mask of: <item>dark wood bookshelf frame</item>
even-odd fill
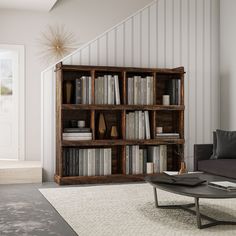
[[[179,170],[180,161],[184,154],[184,112],[185,108],[184,103],[184,68],[180,67],[171,69],[119,67],[63,65],[62,63],[58,63],[55,70],[56,74],[56,171],[54,179],[58,184],[73,184],[100,183],[134,181],[142,181],[145,175],[126,175],[125,172],[126,145],[140,145],[145,147],[157,145],[168,145],[168,166],[170,170]],[[106,147],[119,148],[119,156],[116,156],[116,166],[112,166],[112,172],[116,171],[112,175],[104,176],[63,176],[63,149],[68,147],[93,148]],[[180,105],[174,105],[164,106],[159,104],[149,105],[127,105],[127,79],[129,75],[136,75],[153,76],[154,80],[153,93],[155,104],[158,92],[158,84],[159,80],[179,79],[181,87]],[[108,74],[108,73],[120,75],[119,78],[121,101],[122,105],[108,105],[94,104],[95,100],[95,88],[94,83],[97,75]],[[63,85],[65,81],[69,80],[73,81],[84,74],[92,77],[92,104],[64,104],[63,95]],[[63,126],[68,115],[73,112],[76,117],[76,112],[86,112],[89,114],[88,125],[91,129],[93,139],[88,141],[68,141],[62,140]],[[134,139],[136,140],[126,140],[126,113],[135,110],[149,111],[151,134],[152,139],[144,140]],[[95,139],[97,130],[96,123],[96,114],[100,112],[107,112],[112,113],[119,113],[120,117],[120,122],[119,139],[105,139],[101,140]],[[155,129],[157,126],[157,121],[163,112],[169,112],[174,114],[172,120],[172,126],[177,127],[180,135],[180,139],[168,138],[155,138]],[[116,172],[121,167],[120,173]]]

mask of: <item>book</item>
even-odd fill
[[[83,133],[81,132],[77,133],[73,132],[72,133],[66,132],[68,133],[63,133],[63,137],[92,137],[92,133],[90,132]]]
[[[131,77],[129,77],[128,80],[128,104],[130,105],[134,104],[134,79]]]
[[[78,136],[66,136],[62,138],[64,139],[62,140],[67,141],[83,141],[84,139],[84,141],[88,140],[92,140],[92,136],[80,136],[82,137]]]
[[[220,189],[227,191],[236,191],[236,184],[235,182],[225,181],[214,181],[212,182],[208,182],[208,186]]]
[[[129,157],[130,159],[129,154],[129,146],[126,146],[126,173],[128,176],[129,172]]]
[[[144,111],[145,128],[146,139],[150,139],[151,138],[150,131],[150,125],[149,116],[149,112],[148,111]]]
[[[91,129],[89,128],[64,128],[64,133],[86,133],[91,132]]]
[[[181,136],[177,133],[158,133],[157,135],[156,133],[156,138],[177,138],[177,139]]]
[[[160,145],[160,172],[168,171],[167,170],[167,146],[165,145]]]
[[[108,76],[106,75],[104,75],[103,82],[103,104],[108,104]]]
[[[104,149],[100,148],[102,149],[98,149],[100,150],[100,156],[99,154],[100,158],[100,175],[103,176],[104,174]]]
[[[83,149],[79,149],[79,176],[83,176],[84,175],[83,172]]]
[[[120,105],[120,93],[119,84],[119,80],[118,75],[114,75],[115,87],[115,104]]]
[[[81,78],[82,84],[82,104],[87,104],[87,81],[86,76],[82,76]]]
[[[113,79],[111,75],[107,75],[107,91],[108,89],[107,93],[108,91],[107,104],[112,104],[112,81]]]
[[[148,97],[146,97],[147,103],[145,104],[150,105],[151,103],[151,91],[150,93],[151,89],[151,77],[147,76],[149,77],[146,77],[146,88],[147,92],[146,96]]]
[[[75,81],[75,104],[82,104],[82,82],[80,78],[77,78]]]
[[[87,76],[88,86],[87,84],[88,92],[88,98],[87,102],[88,104],[92,104],[92,79],[90,75],[88,78]]]

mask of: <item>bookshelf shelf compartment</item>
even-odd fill
[[[145,173],[145,171],[128,173],[126,169],[126,150],[128,150],[128,146],[139,146],[142,154],[142,149],[148,150],[160,145],[166,146],[167,170],[178,170],[181,157],[183,156],[184,134],[184,68],[182,67],[171,69],[118,67],[66,65],[59,63],[56,66],[56,119],[57,123],[56,130],[56,166],[55,181],[59,184],[118,183],[119,182],[142,181],[146,175],[137,173]],[[111,175],[101,176],[87,176],[73,175],[74,171],[67,175],[63,174],[68,163],[63,162],[66,158],[64,150],[72,150],[88,149],[111,149],[111,162],[110,171],[105,173],[112,173]],[[69,132],[73,127],[75,133],[81,132],[76,126],[77,120],[84,120],[87,129],[92,140],[63,140],[63,132]],[[136,112],[136,118],[139,110],[139,119],[137,119],[135,124],[139,124],[135,132],[136,136],[127,136],[128,128],[127,119],[132,120],[127,114]],[[162,96],[169,93],[171,97],[173,91],[168,90],[172,86],[169,81],[178,81],[175,88],[178,95],[178,101],[176,94],[175,104],[171,99],[170,105],[162,105]],[[134,105],[130,99],[128,81],[132,85],[131,77],[137,77],[141,81],[141,85],[135,85],[136,95],[132,98],[136,101]],[[156,127],[162,126],[165,132],[175,132],[180,134],[178,138],[170,138],[162,137],[156,138]],[[100,135],[99,130],[103,130],[104,125],[99,124],[99,120],[100,114],[103,114],[105,121],[105,135]],[[103,98],[98,97],[98,90],[103,91],[107,88],[112,88],[112,93],[108,91],[102,94]],[[111,128],[115,126],[119,136],[111,138]],[[117,92],[113,90],[113,78],[116,83],[114,89],[119,88],[120,100],[117,96]],[[69,165],[80,166],[75,154],[73,157],[76,161]],[[95,104],[106,102],[106,94],[109,94],[109,100],[111,104]],[[142,92],[141,89],[146,83],[148,93]],[[150,139],[148,139],[148,125],[145,121],[149,120],[150,132]],[[150,77],[152,81],[153,85],[148,91],[148,86]],[[97,80],[99,78],[104,78],[103,83],[104,87],[100,90],[102,82]],[[77,83],[82,81],[86,76],[86,82]],[[109,85],[104,85],[109,80]],[[85,96],[85,90],[89,97]],[[144,96],[141,99],[136,96]],[[144,129],[138,129],[144,125]],[[80,134],[71,135],[74,136],[80,136]],[[76,156],[79,160],[80,155]],[[82,159],[86,158],[84,154]],[[83,98],[81,102],[81,95]]]

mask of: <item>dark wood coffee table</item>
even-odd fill
[[[157,208],[174,209],[182,209],[187,211],[195,215],[196,215],[197,225],[199,229],[205,228],[218,225],[236,225],[236,222],[232,221],[227,221],[217,220],[205,215],[200,213],[199,204],[199,198],[217,199],[221,199],[236,198],[236,192],[231,192],[211,187],[210,187],[205,183],[195,187],[190,187],[177,185],[173,185],[154,182],[163,174],[153,176],[148,176],[144,179],[153,186],[154,194],[155,205]],[[159,205],[158,201],[157,192],[157,188],[165,191],[170,192],[181,195],[192,197],[194,198],[194,203],[190,204],[180,205]],[[197,176],[208,181],[208,182],[215,181],[225,181],[236,182],[236,180],[218,176],[206,174],[190,174],[196,176]],[[211,223],[202,224],[201,219],[206,219]],[[195,206],[195,210],[189,209]]]

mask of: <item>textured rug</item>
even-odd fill
[[[236,235],[236,226],[218,226],[201,230],[197,229],[195,216],[183,210],[171,209],[158,209],[154,207],[153,188],[148,184],[140,184],[109,185],[103,186],[75,187],[40,189],[41,192],[60,214],[80,236],[155,236],[189,236],[193,235],[222,236]],[[208,215],[214,218],[229,220],[236,220],[236,199],[216,200],[200,199],[200,207],[201,213]],[[192,203],[194,199],[187,197],[181,196],[170,193],[164,191],[158,190],[158,195],[160,204],[175,204]]]

